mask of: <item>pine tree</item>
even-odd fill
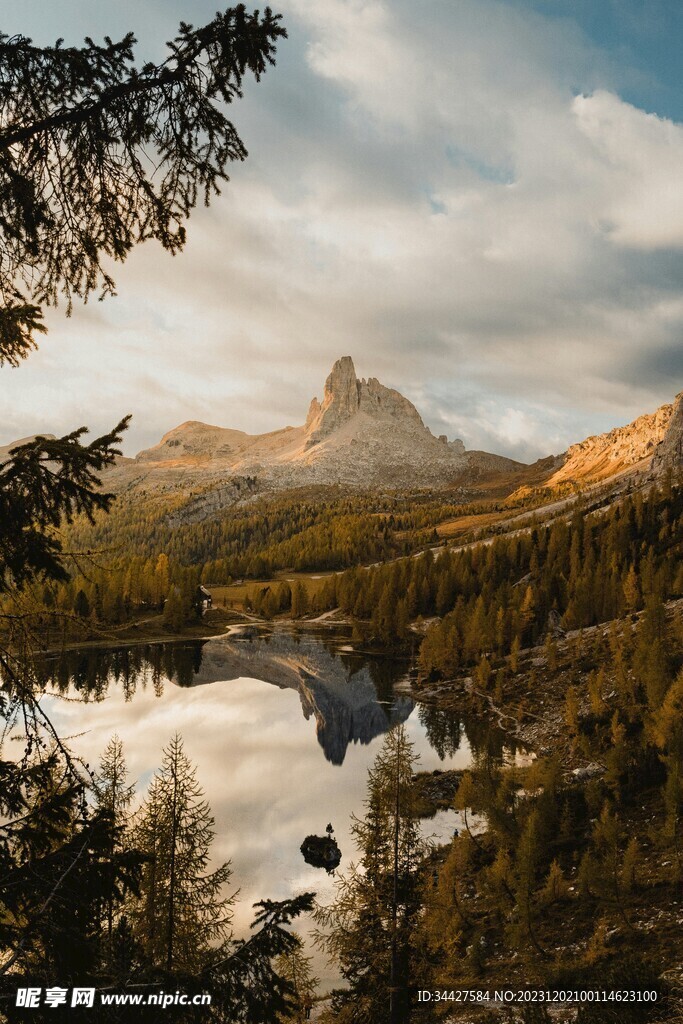
[[[134,35],[99,45],[88,38],[84,46],[35,46],[25,36],[0,34],[0,182],[0,364],[16,365],[36,347],[36,337],[45,332],[40,305],[54,305],[63,294],[70,309],[74,296],[112,293],[111,262],[124,261],[135,244],[154,237],[171,253],[185,245],[185,223],[201,195],[207,202],[226,178],[229,163],[247,156],[224,105],[239,98],[247,71],[258,79],[274,60],[275,42],[286,35],[276,14],[250,14],[239,4],[197,30],[183,22],[162,64],[134,67]],[[0,944],[5,972],[47,963],[46,978],[68,984],[74,964],[90,971],[103,902],[134,886],[136,866],[125,852],[112,856],[112,815],[102,807],[93,812],[85,795],[93,782],[57,735],[37,697],[41,687],[32,657],[37,642],[25,611],[3,617],[10,642],[1,641],[3,719],[25,723],[25,753],[0,764]],[[0,465],[0,593],[22,602],[35,584],[66,582],[71,568],[59,532],[78,515],[92,523],[96,512],[109,512],[114,496],[101,490],[99,473],[115,461],[127,417],[114,430],[84,445],[84,427],[60,438],[40,437],[15,447]],[[98,618],[108,604],[110,622],[122,619],[125,609],[121,592],[103,600],[96,590],[94,604]],[[58,611],[73,611],[75,587],[65,588]],[[93,603],[82,586],[76,612],[87,616]]]
[[[624,903],[624,876],[632,885],[637,857],[637,846],[627,848],[628,857],[621,857],[621,828],[617,817],[606,802],[603,808],[600,817],[595,823],[592,834],[594,853],[591,863],[590,880],[594,894],[605,903],[615,906],[627,927],[632,927],[627,915]]]
[[[163,606],[165,599],[169,596],[170,578],[168,556],[163,552],[159,554],[154,571],[153,586],[151,598],[153,603],[159,607]]]
[[[520,923],[534,948],[540,955],[546,955],[539,943],[534,925],[534,897],[537,881],[537,875],[542,855],[538,811],[534,808],[527,818],[515,852],[514,875],[514,891],[520,915]]]
[[[116,734],[108,744],[101,758],[95,781],[97,806],[110,817],[112,826],[109,856],[111,873],[116,855],[124,846],[124,838],[128,812],[136,787],[127,784],[127,769],[121,740]],[[111,890],[106,901],[107,938],[111,950],[114,927],[114,911],[116,902],[114,894]]]
[[[468,810],[473,809],[477,810],[477,806],[480,796],[473,775],[470,771],[465,771],[462,776],[456,793],[454,799],[453,806],[462,812],[463,816],[463,821],[467,834],[475,846],[479,846],[479,842],[475,835],[472,833],[468,819]]]
[[[627,612],[633,612],[640,606],[640,591],[637,573],[634,565],[632,564],[626,577],[623,584],[623,593]]]
[[[123,751],[123,745],[118,735],[114,735],[107,745],[100,760],[99,768],[96,777],[96,794],[98,806],[111,814],[116,824],[120,827],[125,821],[135,790],[135,786],[127,783],[128,772]]]
[[[621,890],[625,893],[631,892],[635,887],[637,883],[637,872],[640,860],[640,850],[637,838],[634,835],[629,841],[624,852],[621,868]]]
[[[90,614],[90,604],[87,596],[83,589],[79,589],[74,602],[74,614],[83,619],[87,619]]]
[[[350,989],[340,996],[342,1003],[353,1003],[353,1021],[359,1024],[399,1024],[409,1019],[414,972],[411,968],[413,938],[419,921],[420,903],[418,868],[425,851],[412,794],[412,776],[416,760],[404,727],[400,725],[389,732],[369,774],[365,818],[353,820],[352,830],[360,852],[360,862],[338,881],[336,899],[332,905],[317,909],[316,920],[330,931],[318,934],[318,940],[338,963]]]
[[[291,613],[293,618],[297,618],[302,617],[308,613],[309,609],[309,604],[308,593],[302,582],[298,581],[292,589],[291,604]]]
[[[677,759],[672,759],[668,766],[667,778],[664,788],[664,803],[665,811],[664,838],[666,843],[671,844],[675,857],[675,874],[679,877],[683,866],[680,838],[681,819],[683,815],[683,780],[681,776],[680,764]]]
[[[568,890],[568,886],[558,860],[554,859],[551,864],[548,874],[541,893],[542,902],[546,905],[557,902],[565,896]]]
[[[188,595],[183,592],[183,588],[179,584],[174,584],[171,588],[164,605],[163,619],[165,624],[172,632],[179,633],[189,621],[191,609]]]
[[[510,666],[512,673],[517,673],[519,665],[519,657],[521,645],[520,637],[516,635],[513,640],[511,648],[510,661]]]
[[[211,844],[214,837],[214,820],[196,778],[195,769],[184,752],[181,738],[177,733],[164,751],[162,765],[152,782],[146,799],[136,819],[133,834],[136,846],[150,858],[143,877],[141,907],[134,913],[135,931],[141,940],[150,963],[171,970],[198,971],[206,964],[211,948],[228,937],[233,897],[224,896],[224,889],[231,876],[229,862],[207,874]]]
[[[292,949],[280,954],[275,961],[275,968],[280,976],[284,978],[292,987],[292,1005],[290,1009],[277,1015],[278,1024],[304,1024],[312,1007],[319,979],[315,977],[311,968],[312,958],[305,955],[303,949],[303,944],[299,936],[293,935],[297,942]]]

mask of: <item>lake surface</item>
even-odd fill
[[[127,649],[72,651],[46,661],[46,706],[58,731],[93,767],[114,733],[122,739],[130,776],[141,796],[162,759],[162,749],[178,731],[215,815],[214,860],[232,862],[234,888],[240,891],[233,919],[236,932],[244,935],[251,919],[251,905],[260,898],[282,899],[312,889],[326,903],[334,893],[334,878],[304,863],[299,847],[308,833],[322,834],[331,821],[342,852],[341,872],[357,857],[348,829],[352,814],[362,815],[368,771],[390,726],[402,721],[420,759],[417,771],[469,766],[474,751],[487,748],[498,758],[504,755],[502,735],[487,723],[460,720],[456,715],[417,705],[399,688],[408,670],[407,662],[355,653],[345,633],[313,634],[280,628],[267,633],[247,630],[204,642],[138,645]],[[460,821],[458,813],[449,810],[424,823],[425,835],[448,840]],[[325,983],[334,980],[334,974],[317,954],[314,967]]]

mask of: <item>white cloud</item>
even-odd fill
[[[638,109],[611,93],[601,90],[590,96],[576,96],[573,107],[579,128],[594,145],[597,159],[601,166],[605,192],[602,219],[605,229],[615,243],[648,250],[683,247],[683,191],[681,178],[683,163],[683,126]]]
[[[681,385],[674,352],[683,325],[681,273],[681,200],[674,190],[683,144],[681,127],[629,106],[619,96],[620,72],[567,21],[550,20],[491,0],[415,4],[406,0],[290,0],[283,5],[291,39],[281,45],[278,65],[235,106],[235,120],[252,153],[210,211],[195,211],[186,252],[174,261],[151,245],[137,251],[118,275],[119,298],[78,312],[70,322],[51,316],[52,333],[41,352],[0,384],[13,383],[1,405],[0,441],[31,432],[32,416],[54,432],[85,420],[98,429],[131,408],[135,417],[129,451],[147,445],[176,423],[192,417],[257,432],[300,421],[335,357],[351,353],[361,375],[373,375],[419,399],[430,426],[457,420],[465,444],[529,458],[546,453],[546,437],[556,449],[597,428],[623,422],[669,398]],[[522,418],[505,420],[505,409],[526,411]]]

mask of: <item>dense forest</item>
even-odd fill
[[[676,1020],[676,1001],[665,968],[676,973],[680,952],[677,905],[682,866],[678,855],[681,805],[680,775],[674,773],[660,793],[655,781],[668,755],[662,746],[641,779],[627,783],[596,776],[586,785],[564,770],[556,757],[544,757],[523,771],[484,753],[463,776],[454,803],[474,815],[448,845],[432,849],[419,832],[415,783],[416,758],[402,726],[390,733],[370,773],[364,815],[353,823],[360,861],[339,878],[334,902],[317,908],[318,941],[334,956],[349,987],[335,992],[327,1021],[342,1024],[449,1020],[486,1021],[515,1020],[530,1024],[548,1024],[555,1019],[542,1003],[519,1007],[519,1017],[493,1011],[493,991],[503,988],[601,992],[602,999],[580,999],[577,1015],[560,1017],[583,1024],[624,1024]],[[474,1007],[456,1003],[454,992],[480,991]],[[681,720],[670,750],[680,762]],[[426,1004],[418,999],[417,988],[442,995]],[[641,993],[641,999],[627,1000],[627,992]]]
[[[605,511],[590,514],[578,503],[569,516],[459,550],[444,549],[367,568],[356,567],[326,578],[312,597],[310,611],[317,612],[338,608],[347,616],[370,624],[370,635],[385,645],[405,640],[409,624],[421,617],[427,625],[420,657],[424,672],[451,674],[462,666],[477,664],[480,658],[508,655],[543,638],[553,620],[569,631],[657,607],[670,598],[683,595],[683,489],[668,480],[662,486],[628,495]],[[291,609],[292,587],[284,583],[266,587],[253,605],[267,614]]]
[[[222,516],[185,524],[174,520],[173,506],[156,496],[133,501],[120,497],[104,515],[78,517],[55,537],[62,549],[73,554],[70,578],[41,587],[35,584],[21,595],[22,609],[35,614],[43,609],[53,637],[58,619],[64,636],[84,636],[77,620],[105,627],[164,612],[169,628],[178,631],[194,618],[193,600],[198,583],[227,584],[236,579],[266,579],[276,571],[335,570],[395,558],[436,541],[435,525],[452,517],[497,510],[497,504],[466,505],[427,493],[409,496],[332,495],[328,491],[268,498],[227,511]],[[291,599],[279,595],[273,612],[291,611]]]
[[[151,494],[136,496],[135,501],[122,495],[107,516],[98,517],[93,525],[83,518],[68,531],[68,543],[77,550],[96,549],[122,561],[133,556],[153,558],[164,552],[172,563],[203,566],[203,577],[210,582],[225,582],[232,578],[263,577],[278,569],[338,569],[403,554],[406,540],[409,551],[432,537],[434,526],[451,515],[466,513],[472,506],[438,494],[420,493],[407,496],[348,494],[327,487],[275,496],[255,498],[195,522],[183,509],[188,496],[174,500]]]
[[[293,587],[287,581],[262,589],[255,585],[231,604],[271,618],[280,614],[302,615],[341,607],[345,614],[372,619],[377,637],[384,643],[400,638],[411,618],[445,614],[455,583],[443,579],[451,574],[448,562],[432,563],[430,555],[413,574],[410,561],[400,561],[413,553],[446,544],[445,537],[455,536],[459,544],[476,539],[485,530],[491,535],[504,534],[506,518],[525,501],[505,500],[464,503],[456,496],[423,492],[400,495],[335,494],[328,488],[250,501],[198,522],[186,522],[178,515],[179,501],[145,494],[133,501],[123,496],[112,504],[106,515],[80,516],[55,535],[55,543],[72,558],[69,579],[22,593],[22,609],[33,614],[45,609],[53,628],[58,616],[64,637],[84,637],[77,620],[107,627],[163,613],[168,627],[177,632],[194,619],[194,598],[198,583],[222,587],[236,580],[268,580],[289,573],[349,571],[338,585]],[[353,570],[386,562],[399,563],[402,569],[388,578],[370,569],[370,585],[364,571],[353,580]],[[388,609],[377,617],[381,592],[403,587],[406,601],[398,604],[388,595],[384,605],[395,605],[396,623]],[[578,505],[577,516],[600,506],[605,497],[593,497],[591,506]],[[482,559],[474,558],[469,572],[478,574]],[[522,548],[518,560],[521,565],[526,553]],[[536,558],[545,554],[541,545]]]

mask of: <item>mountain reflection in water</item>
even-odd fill
[[[193,680],[194,685],[213,682],[220,679],[253,678],[298,691],[304,719],[315,719],[317,737],[327,760],[336,765],[342,765],[350,742],[367,744],[393,726],[406,720],[415,706],[409,697],[392,694],[392,663],[361,659],[335,650],[318,641],[309,644],[283,632],[270,635],[267,639],[257,637],[206,643],[204,648],[202,662]]]
[[[350,743],[367,744],[396,724],[405,721],[414,709],[413,700],[392,692],[393,684],[405,670],[405,665],[342,652],[316,638],[304,637],[284,631],[265,635],[242,634],[205,642],[138,645],[132,648],[104,651],[97,649],[65,652],[47,671],[47,680],[62,691],[75,688],[86,699],[102,699],[112,684],[120,685],[128,699],[132,699],[139,686],[151,686],[161,695],[165,679],[184,687],[251,677],[298,693],[304,718],[315,720],[317,738],[328,761],[336,765],[342,765]]]
[[[83,701],[103,700],[112,686],[120,687],[127,701],[132,700],[138,690],[151,688],[160,698],[167,682],[185,688],[248,677],[298,692],[303,718],[315,720],[317,739],[329,763],[342,766],[350,743],[366,745],[395,725],[406,721],[416,706],[411,698],[394,691],[394,685],[406,675],[406,661],[358,653],[348,646],[347,638],[327,631],[324,635],[285,630],[263,632],[249,628],[221,638],[205,641],[149,643],[123,648],[88,648],[66,651],[44,663],[44,683],[60,692],[77,691]],[[422,705],[418,714],[430,743],[441,760],[453,757],[459,748],[464,727],[458,716]],[[472,720],[466,726],[471,746],[499,759],[503,754],[503,736],[486,721]]]

